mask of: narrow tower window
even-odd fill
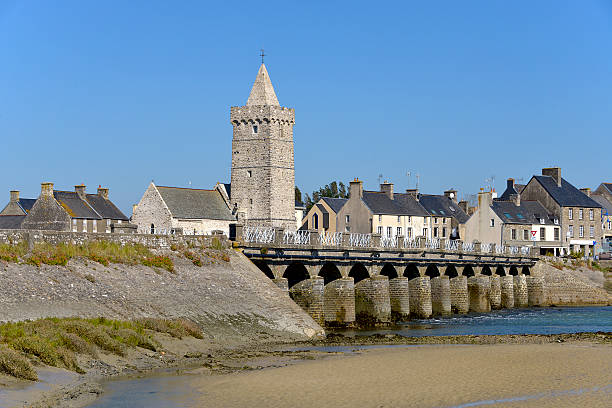
[[[252,172],[251,170],[247,170],[247,177],[250,177],[248,178],[252,177]]]
[[[258,133],[258,125],[253,125],[253,133],[256,134]]]

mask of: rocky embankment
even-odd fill
[[[227,346],[248,344],[249,342],[302,340],[323,334],[323,329],[243,255],[231,249],[227,249],[225,259],[215,259],[200,267],[175,251],[156,251],[171,258],[174,265],[173,273],[161,268],[138,265],[110,264],[106,266],[90,260],[71,259],[66,266],[44,265],[37,266],[23,263],[0,262],[0,322],[51,317],[102,317],[127,320],[143,317],[174,318],[187,318],[199,324],[208,340]]]

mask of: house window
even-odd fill
[[[517,238],[517,233],[516,229],[512,228],[514,229],[511,229],[511,238],[512,240],[516,240],[517,239],[516,236]]]
[[[579,236],[580,238],[584,237],[584,226],[581,225],[579,228]]]
[[[87,232],[87,220],[83,219],[85,220],[82,220],[82,230],[83,232]]]
[[[93,233],[97,233],[97,221],[94,220],[92,223],[93,224],[92,227],[92,231]]]
[[[398,216],[397,218],[397,222],[400,223],[401,223],[401,216]]]
[[[434,237],[438,237],[438,227],[434,227],[433,231],[433,235]]]
[[[574,236],[574,232],[573,225],[569,225],[568,230],[569,233],[571,238],[575,237]]]
[[[411,220],[411,216],[408,216],[408,221],[410,224]]]
[[[314,213],[312,219],[312,223],[315,230],[319,229],[318,228],[318,214]]]
[[[423,228],[423,236],[426,237],[427,237],[428,230],[427,228]]]
[[[573,210],[574,209],[570,208],[568,210],[568,219],[571,220],[573,219]]]
[[[258,125],[253,125],[252,130],[253,128],[253,134],[258,134]]]
[[[412,229],[413,228],[409,227],[407,229],[407,237],[410,238],[412,237]]]
[[[590,238],[594,238],[595,233],[594,232],[594,226],[591,225],[589,228],[589,230]]]
[[[540,239],[541,241],[545,241],[546,239],[546,232],[545,228],[540,228]]]
[[[559,241],[560,239],[560,230],[559,228],[555,228],[554,231],[554,239],[555,241]]]
[[[252,177],[252,172],[251,170],[247,170],[247,177],[250,178]]]
[[[345,232],[350,232],[350,226],[346,225],[348,226],[345,226]]]
[[[387,237],[391,237],[392,236],[392,232],[393,228],[391,227],[387,227]]]
[[[437,224],[438,222],[438,217],[434,217],[434,223]]]
[[[594,220],[594,213],[593,209],[590,209],[589,212],[589,218],[591,221]]]
[[[378,219],[379,217],[379,222],[382,222],[382,215],[379,215]]]
[[[494,227],[495,225],[495,221],[494,219],[490,219],[490,227]]]
[[[443,227],[442,230],[442,237],[445,238],[447,236],[446,231],[446,227]]]
[[[583,209],[579,209],[579,220],[582,220],[583,218]]]
[[[346,215],[345,218],[345,222],[348,224],[350,221],[350,215]]]
[[[554,223],[555,225],[559,225],[559,219],[558,218],[554,218]]]
[[[382,236],[383,231],[383,227],[382,226],[378,226],[377,229],[377,233]]]
[[[397,230],[396,234],[397,236],[401,236],[402,234],[402,227],[397,227]]]
[[[108,219],[106,221],[106,232],[109,233],[110,233],[110,225],[111,221],[112,220]]]
[[[73,232],[77,232],[77,220],[75,219],[71,220],[73,221]]]
[[[429,221],[429,217],[425,217],[424,219],[424,223],[427,224]]]

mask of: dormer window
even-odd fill
[[[253,125],[252,130],[253,128],[253,134],[258,134],[258,125]]]

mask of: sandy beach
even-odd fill
[[[520,407],[608,407],[612,397],[612,346],[580,342],[576,343],[548,344],[451,345],[431,345],[396,348],[362,350],[354,354],[344,354],[283,367],[215,376],[193,376],[190,385],[202,394],[196,406],[209,407],[326,407],[466,407],[489,406]]]

